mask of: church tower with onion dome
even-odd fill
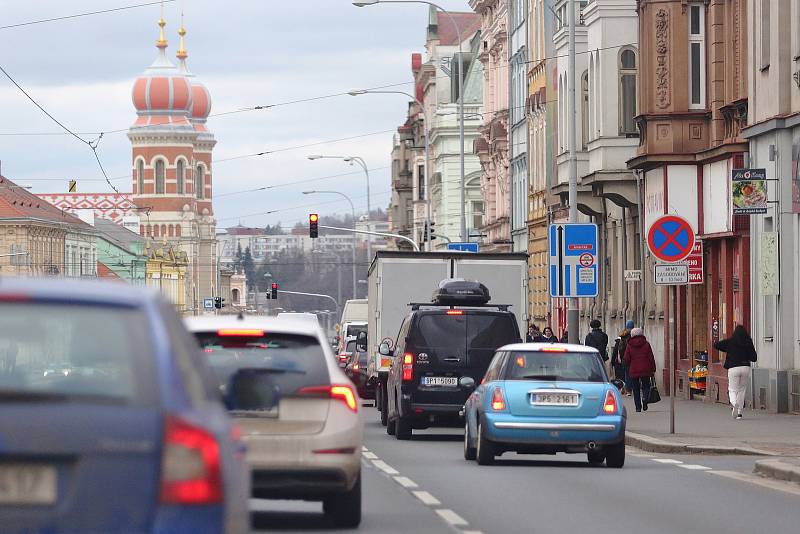
[[[219,295],[217,274],[216,227],[212,204],[212,152],[216,141],[205,124],[212,105],[209,92],[188,69],[184,37],[186,32],[181,21],[177,67],[167,56],[167,41],[164,34],[163,8],[159,24],[159,38],[156,42],[157,55],[155,60],[133,84],[132,98],[138,117],[127,133],[132,145],[132,199],[140,215],[140,234],[158,243],[166,243],[188,254],[189,268],[185,281],[186,313],[202,313],[203,300]]]

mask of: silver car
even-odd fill
[[[330,516],[339,527],[356,527],[361,520],[361,457],[363,426],[360,415],[361,401],[353,384],[338,366],[320,327],[308,321],[290,317],[279,318],[216,316],[187,318],[185,323],[198,341],[206,358],[214,372],[221,395],[231,415],[240,428],[247,447],[246,455],[252,474],[252,493],[254,498],[322,500],[325,514]]]

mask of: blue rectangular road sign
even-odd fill
[[[479,251],[479,247],[478,243],[460,242],[452,242],[447,244],[447,250],[456,251],[476,253]]]
[[[203,301],[203,305],[204,309],[213,309],[214,307],[214,299],[212,298],[204,298]]]
[[[596,224],[571,223],[551,224],[548,229],[549,273],[549,280],[550,296],[555,298],[570,297],[596,297],[598,293],[599,268],[597,263],[598,245],[598,229]]]

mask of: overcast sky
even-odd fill
[[[410,53],[424,51],[427,6],[406,4],[354,8],[349,0],[180,0],[164,4],[169,55],[174,61],[181,8],[185,13],[188,66],[211,91],[214,113],[345,92],[350,89],[411,82]],[[390,187],[390,158],[392,131],[405,120],[406,99],[397,95],[344,96],[209,119],[208,126],[217,138],[214,160],[380,132],[350,140],[218,163],[214,167],[214,206],[220,228],[238,224],[259,226],[280,221],[287,226],[305,219],[310,210],[322,213],[347,212],[350,207],[337,196],[302,196],[306,189],[334,189],[350,195],[358,209],[366,209],[365,178],[356,169],[339,160],[307,161],[307,154],[356,155],[363,157],[371,169],[372,207],[387,207]],[[155,59],[159,7],[155,6],[93,16],[0,30],[0,64],[52,115],[74,131],[90,133],[128,128],[136,118],[130,95],[133,81]],[[65,192],[69,178],[78,180],[78,192],[109,192],[90,149],[68,135],[18,135],[61,132],[58,128],[0,74],[0,157],[3,175],[38,192]],[[146,2],[142,0],[0,0],[0,26]],[[98,146],[101,160],[120,191],[130,192],[130,144],[124,132],[106,134]],[[293,185],[263,192],[217,196],[283,182]],[[467,0],[439,0],[444,9],[469,11]],[[294,182],[345,173],[349,175],[302,183]],[[245,215],[283,209],[274,215]],[[412,83],[397,88],[412,92]]]

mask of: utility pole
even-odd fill
[[[569,6],[568,16],[569,20],[568,77],[568,124],[569,176],[568,203],[569,207],[569,223],[577,223],[577,170],[576,147],[576,125],[577,121],[576,98],[576,67],[575,4],[576,0],[568,0]],[[578,343],[579,313],[580,302],[578,298],[569,298],[567,317],[568,343]]]

